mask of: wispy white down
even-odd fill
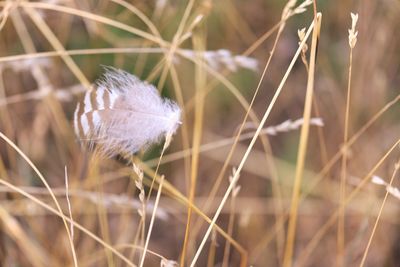
[[[109,67],[105,67],[105,72],[102,78],[98,80],[94,89],[87,92],[83,100],[84,108],[78,106],[75,115],[74,125],[80,139],[90,144],[95,143],[102,153],[108,156],[112,156],[119,154],[129,155],[160,141],[164,136],[174,134],[180,123],[181,110],[175,102],[161,97],[157,89],[152,85],[142,81],[136,77],[122,70]]]

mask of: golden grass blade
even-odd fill
[[[160,198],[162,190],[164,180],[164,176],[161,176],[161,177],[158,189],[157,195],[154,206],[153,211],[150,222],[148,231],[146,236],[146,240],[143,251],[140,263],[140,267],[143,267],[144,263],[144,262],[148,248],[149,243],[151,234],[153,228],[155,217],[156,212]]]
[[[301,184],[303,175],[309,132],[309,123],[311,116],[312,101],[314,86],[314,81],[316,57],[317,46],[319,37],[322,16],[319,12],[315,18],[315,23],[313,32],[311,50],[309,64],[309,68],[307,86],[303,119],[305,120],[301,130],[300,141],[297,158],[296,171],[292,196],[289,222],[285,252],[283,262],[283,267],[288,267],[292,266],[292,261],[295,238],[297,218]]]
[[[355,41],[353,41],[357,39],[353,36],[356,35],[355,30],[357,19],[353,21],[353,25],[349,35],[350,52],[349,57],[348,80],[346,101],[345,118],[344,125],[343,144],[347,143],[348,139],[349,131],[350,109],[351,101],[351,87],[352,73],[353,53],[353,49],[355,45]],[[345,262],[344,256],[345,250],[345,208],[343,205],[339,205],[343,208],[341,208],[338,220],[337,247],[337,266],[344,266]],[[349,152],[346,145],[344,145],[342,149],[343,149],[341,165],[340,195],[340,201],[344,202],[346,197],[346,193],[347,169],[347,160]]]

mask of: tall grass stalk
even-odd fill
[[[312,40],[309,64],[309,68],[306,94],[304,112],[303,116],[304,122],[302,126],[298,151],[296,169],[295,177],[292,196],[287,236],[285,251],[283,262],[283,267],[288,267],[292,266],[292,261],[295,238],[297,219],[298,208],[300,195],[300,191],[302,180],[306,155],[309,130],[309,123],[311,116],[312,100],[314,88],[314,81],[316,57],[317,46],[319,37],[322,16],[319,12],[315,17],[314,23]]]
[[[189,203],[193,203],[195,195],[196,190],[198,173],[200,153],[199,149],[201,145],[201,141],[203,129],[204,119],[204,115],[205,95],[201,93],[198,93],[196,101],[194,123],[193,135],[192,154],[190,178]],[[185,264],[185,260],[186,248],[189,244],[189,236],[191,227],[192,211],[191,205],[190,207],[189,205],[185,233],[184,246],[182,250],[182,255],[180,263],[183,267]],[[195,75],[195,80],[196,92],[200,92],[204,89],[206,83],[206,79],[205,72],[202,68],[196,66]],[[198,49],[195,50],[203,51],[205,47],[204,48],[205,33],[199,33],[199,36],[195,35],[193,39],[194,47]]]
[[[150,239],[153,228],[155,217],[156,211],[158,207],[159,202],[162,190],[164,178],[164,176],[161,176],[160,183],[158,189],[157,195],[154,206],[153,212],[151,217],[148,231],[146,237],[146,239],[143,251],[140,262],[140,267],[143,267]]]
[[[349,31],[349,39],[350,53],[349,58],[348,81],[346,101],[345,119],[344,126],[343,149],[341,165],[340,195],[340,212],[338,220],[337,247],[337,266],[344,266],[345,236],[345,207],[343,203],[346,197],[346,188],[347,164],[348,150],[346,144],[348,140],[349,124],[350,115],[351,93],[352,64],[353,58],[353,49],[355,46],[357,40],[356,38],[358,32],[355,31],[355,27],[357,22],[358,15],[351,14],[352,20],[352,27]]]

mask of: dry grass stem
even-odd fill
[[[72,210],[70,201],[69,196],[69,188],[68,175],[67,168],[65,165],[65,194],[67,202],[68,207],[69,215],[70,220],[72,223],[70,223],[70,238],[72,241],[73,243],[74,239],[74,228],[73,224]],[[73,260],[74,262],[74,266],[78,267],[78,261],[77,259],[75,254]]]
[[[352,27],[349,31],[349,35],[350,55],[349,64],[348,81],[346,103],[345,117],[344,126],[343,149],[341,165],[340,195],[340,202],[343,203],[346,198],[346,193],[347,167],[347,163],[349,151],[348,150],[346,144],[348,140],[350,119],[351,91],[352,67],[352,59],[353,49],[356,43],[356,37],[358,33],[355,29],[359,14],[355,15],[351,12],[352,23]],[[345,262],[344,258],[345,242],[345,206],[341,204],[340,206],[341,208],[339,217],[338,221],[337,258],[337,266],[344,266]]]
[[[143,267],[144,261],[146,256],[147,250],[149,244],[150,238],[154,223],[156,211],[157,210],[161,194],[164,178],[164,176],[161,176],[161,177],[158,190],[157,195],[154,206],[153,213],[151,217],[148,231],[146,237],[146,239],[143,251],[140,262],[140,267]]]
[[[308,74],[307,89],[305,99],[303,118],[304,122],[302,126],[300,137],[300,142],[298,150],[297,159],[296,170],[293,189],[289,219],[285,252],[283,262],[283,267],[289,267],[292,265],[292,261],[294,246],[296,229],[298,208],[299,204],[300,192],[304,169],[307,146],[309,135],[309,123],[311,116],[312,101],[314,88],[314,81],[317,45],[320,33],[322,15],[318,13],[314,20],[312,40],[310,56],[310,65]]]

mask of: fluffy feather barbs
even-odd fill
[[[101,152],[106,155],[111,156],[121,153],[124,154],[131,154],[154,143],[159,142],[164,136],[171,135],[175,132],[180,123],[180,109],[176,103],[168,99],[163,99],[155,87],[122,70],[107,67],[105,73],[94,88],[86,92],[83,101],[77,105],[74,117],[74,125],[77,136],[91,146],[96,143]]]

